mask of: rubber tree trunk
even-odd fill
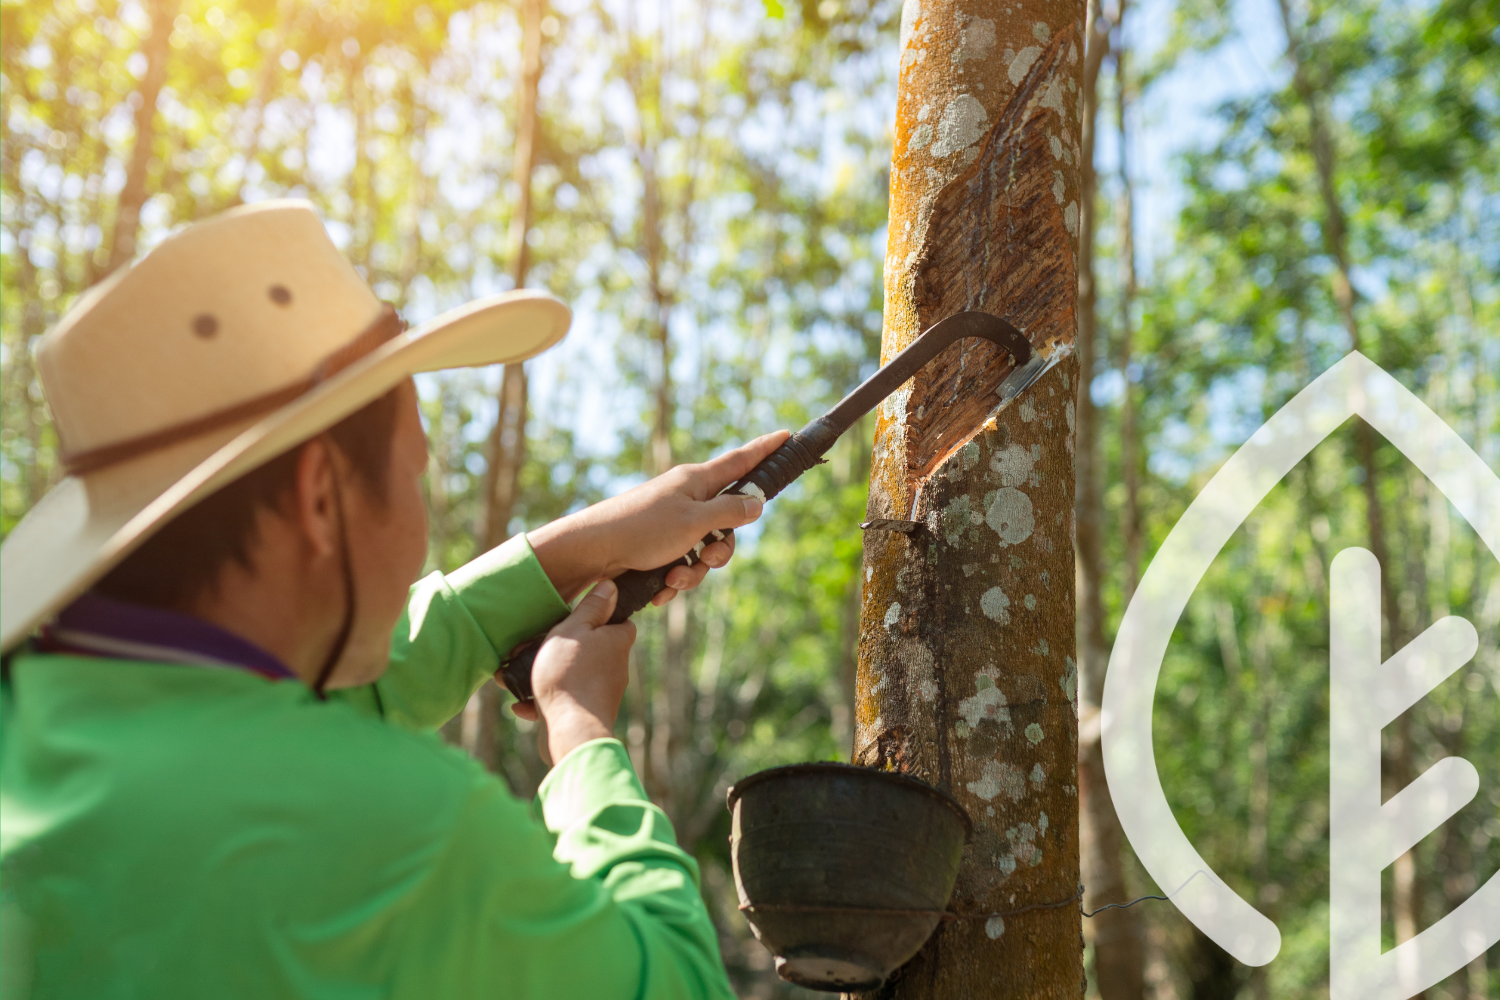
[[[867,532],[854,757],[859,764],[908,772],[954,794],[975,822],[950,909],[964,918],[947,922],[880,995],[907,998],[1003,996],[1075,1000],[1084,992],[1079,885],[1073,514],[1073,427],[1075,399],[1084,6],[1072,0],[966,3],[907,0],[903,15],[887,263],[883,355],[889,358],[933,322],[965,308],[991,312],[1017,325],[1052,364],[1034,385],[1002,409],[994,390],[1013,366],[1008,356],[988,343],[960,342],[879,408],[868,514],[921,522],[914,532]]]
[[[1099,719],[1109,651],[1102,594],[1106,572],[1103,555],[1105,470],[1099,440],[1099,415],[1088,388],[1105,361],[1095,324],[1097,303],[1094,253],[1097,186],[1093,155],[1098,117],[1097,80],[1107,47],[1107,37],[1097,24],[1097,6],[1090,5],[1085,34],[1088,40],[1083,77],[1082,228],[1079,257],[1079,380],[1076,425],[1077,504],[1076,511],[1077,576],[1079,628],[1080,726],[1079,767],[1081,860],[1086,888],[1085,907],[1099,911],[1089,924],[1096,983],[1102,1000],[1140,1000],[1144,995],[1143,933],[1138,909],[1100,909],[1101,905],[1128,901],[1123,862],[1125,839],[1105,777]],[[1118,23],[1126,7],[1122,1],[1113,18]],[[1117,87],[1121,59],[1116,53]]]
[[[541,71],[541,42],[542,0],[523,0],[521,7],[523,38],[523,60],[513,174],[518,186],[518,199],[509,234],[513,281],[516,288],[524,287],[529,271],[529,246],[526,238],[533,220],[532,186],[538,125],[538,90]],[[484,548],[491,548],[505,541],[518,493],[520,473],[524,463],[527,410],[527,380],[523,366],[519,363],[504,366],[498,402],[497,421],[491,437],[484,528]]]
[[[1121,526],[1125,553],[1125,585],[1122,597],[1127,603],[1139,584],[1144,546],[1143,521],[1140,498],[1141,463],[1136,389],[1131,385],[1130,372],[1134,357],[1133,305],[1138,289],[1135,255],[1133,181],[1130,166],[1132,135],[1130,128],[1130,108],[1134,101],[1136,85],[1129,70],[1129,50],[1123,38],[1123,27],[1129,4],[1121,0],[1114,16],[1121,38],[1114,53],[1116,81],[1117,153],[1120,188],[1117,202],[1118,258],[1120,277],[1117,348],[1119,369],[1125,377],[1122,392],[1120,426],[1121,476],[1124,487],[1124,507]]]
[[[510,218],[510,274],[516,288],[523,288],[532,261],[525,233],[532,230],[531,179],[537,160],[537,88],[541,80],[541,24],[543,0],[521,0],[520,15],[522,38],[522,66],[520,70],[520,108],[516,120],[516,154],[513,169],[517,187],[516,212]],[[506,365],[499,386],[499,408],[495,418],[495,432],[490,440],[490,479],[484,507],[484,547],[497,546],[508,537],[526,454],[526,372],[519,363]]]
[[[1292,9],[1293,0],[1279,0],[1278,6],[1287,40],[1286,54],[1293,70],[1293,85],[1307,113],[1307,140],[1317,171],[1319,192],[1324,208],[1322,231],[1324,245],[1335,266],[1332,282],[1334,298],[1353,350],[1375,354],[1363,333],[1355,307],[1347,217],[1338,194],[1337,146],[1326,105],[1327,70],[1309,37],[1308,24]],[[1357,457],[1364,471],[1365,512],[1369,547],[1382,569],[1380,582],[1387,652],[1393,654],[1407,645],[1414,633],[1402,619],[1395,587],[1399,569],[1391,559],[1376,455],[1376,433],[1367,421],[1357,420],[1355,429]],[[1424,881],[1418,869],[1416,847],[1399,856],[1393,864],[1392,912],[1396,943],[1405,943],[1423,930]],[[1388,797],[1407,787],[1417,777],[1411,711],[1395,719],[1387,749],[1385,771]],[[1426,992],[1415,994],[1411,1000],[1423,1000]]]
[[[151,23],[150,34],[143,42],[140,50],[146,61],[146,67],[138,89],[131,96],[140,102],[134,105],[134,135],[130,158],[126,165],[125,178],[118,197],[107,262],[94,276],[95,281],[102,279],[133,259],[136,253],[140,227],[140,215],[148,195],[148,173],[156,138],[157,104],[166,79],[168,58],[171,51],[169,40],[178,7],[176,0],[157,0],[147,5]]]
[[[528,384],[522,363],[503,365],[496,420],[489,444],[488,474],[486,478],[483,542],[486,551],[505,541],[519,491],[525,456]],[[521,7],[523,46],[521,92],[513,170],[519,188],[518,201],[509,232],[514,288],[524,287],[529,269],[528,235],[533,217],[532,190],[538,122],[538,89],[542,66],[541,47],[542,0],[523,0]],[[463,714],[462,743],[465,749],[492,771],[500,772],[498,739],[500,699],[498,684],[488,680],[475,694]]]

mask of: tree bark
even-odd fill
[[[522,362],[503,365],[495,425],[490,438],[482,538],[485,551],[507,540],[525,461],[528,383]],[[533,217],[532,190],[538,122],[538,88],[542,69],[541,46],[542,0],[523,0],[521,7],[523,42],[523,60],[513,172],[520,192],[509,232],[514,288],[524,288],[529,268],[529,248],[527,237]],[[465,709],[462,741],[466,750],[493,771],[500,771],[498,739],[500,703],[499,687],[492,681],[485,681]]]
[[[1079,253],[1079,378],[1076,427],[1077,509],[1077,578],[1079,629],[1080,728],[1079,773],[1081,859],[1087,910],[1129,900],[1122,859],[1125,840],[1105,777],[1099,717],[1109,652],[1102,595],[1105,573],[1102,548],[1104,472],[1098,437],[1099,416],[1089,391],[1099,365],[1094,256],[1097,179],[1093,164],[1098,111],[1097,92],[1098,73],[1108,47],[1107,34],[1097,28],[1098,5],[1090,4],[1087,20],[1083,89],[1082,226]],[[1117,908],[1099,911],[1088,926],[1094,950],[1095,977],[1102,1000],[1139,1000],[1144,994],[1143,940],[1138,910]],[[1116,21],[1125,11],[1122,1]]]
[[[639,243],[636,249],[644,265],[648,311],[647,333],[655,359],[651,392],[653,411],[651,430],[642,455],[646,473],[660,476],[675,463],[672,435],[676,413],[676,398],[671,371],[673,359],[671,321],[676,292],[670,276],[672,251],[666,240],[669,216],[682,224],[682,238],[675,253],[683,260],[690,254],[691,231],[688,223],[693,196],[690,184],[678,199],[669,199],[664,192],[660,155],[672,125],[663,83],[670,60],[666,25],[658,24],[651,40],[627,42],[637,49],[626,64],[625,76],[635,102],[637,133],[632,137],[642,185]],[[642,778],[647,790],[677,824],[693,807],[683,779],[690,766],[684,755],[690,741],[693,723],[691,706],[696,696],[688,666],[689,609],[685,599],[678,598],[655,620],[662,651],[653,671],[638,652],[632,657],[635,704],[643,717],[638,736],[631,727],[633,749],[638,747]]]
[[[1125,582],[1123,598],[1128,603],[1139,583],[1144,546],[1142,513],[1140,503],[1141,460],[1136,393],[1130,380],[1134,356],[1133,306],[1138,289],[1138,282],[1135,257],[1133,180],[1130,171],[1130,147],[1129,108],[1133,98],[1132,84],[1128,70],[1128,51],[1123,40],[1123,25],[1128,6],[1125,0],[1121,0],[1115,18],[1121,38],[1114,55],[1115,61],[1120,192],[1117,209],[1120,240],[1117,256],[1121,274],[1117,348],[1119,369],[1122,376],[1121,423],[1120,427],[1122,476],[1125,495],[1122,529],[1125,553]]]
[[[509,236],[514,287],[524,288],[529,270],[529,245],[526,238],[533,221],[532,183],[538,126],[538,88],[542,69],[541,46],[541,22],[544,15],[543,0],[523,0],[521,7],[523,38],[523,63],[513,173],[519,188],[517,205],[511,221]],[[524,464],[528,393],[527,377],[521,362],[504,366],[498,402],[497,420],[491,440],[484,527],[486,549],[502,543],[509,535],[508,527],[518,495],[519,479]]]
[[[893,164],[883,354],[887,359],[932,323],[959,310],[986,310],[1015,324],[1052,363],[1044,375],[1010,404],[997,408],[995,389],[1013,366],[1008,355],[988,343],[961,342],[945,352],[879,409],[868,514],[921,522],[917,531],[867,533],[854,754],[857,763],[908,772],[955,795],[975,821],[950,909],[965,918],[946,923],[880,995],[909,998],[1005,995],[1075,999],[1084,992],[1079,886],[1073,515],[1073,421],[1079,374],[1076,358],[1084,8],[1077,0],[1022,0],[1018,6],[943,0],[904,8]]]
[[[93,277],[96,282],[133,260],[137,249],[141,212],[147,198],[148,173],[156,135],[157,103],[166,78],[170,47],[169,40],[178,6],[175,0],[156,0],[147,4],[151,23],[150,34],[142,43],[141,51],[148,63],[136,94],[141,102],[135,107],[132,150],[117,203],[107,264]]]
[[[1306,25],[1298,25],[1289,0],[1277,0],[1287,40],[1286,52],[1293,70],[1293,85],[1308,115],[1308,140],[1315,164],[1324,211],[1323,230],[1324,245],[1334,263],[1333,296],[1353,351],[1367,350],[1355,308],[1355,293],[1352,285],[1347,220],[1337,193],[1337,150],[1321,94],[1324,89],[1314,81]],[[1391,560],[1375,455],[1375,431],[1365,420],[1356,420],[1356,456],[1363,469],[1368,543],[1381,568],[1380,588],[1388,649],[1391,654],[1404,647],[1411,638],[1400,620],[1394,582],[1397,568]],[[1422,928],[1422,882],[1415,847],[1395,860],[1392,909],[1396,943],[1412,939]],[[1410,712],[1402,714],[1394,723],[1386,758],[1387,794],[1393,794],[1410,785],[1416,774]],[[1411,999],[1426,997],[1421,992]]]

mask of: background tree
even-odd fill
[[[918,193],[936,196],[973,143],[959,117],[903,100],[900,144],[891,130],[902,58],[987,102],[1011,93],[1009,70],[1049,36],[1006,40],[1006,16],[963,7],[902,42],[895,0],[800,0],[769,17],[762,0],[626,5],[623,0],[556,0],[544,11],[526,284],[558,293],[576,309],[571,337],[528,369],[528,420],[509,530],[523,530],[640,481],[656,439],[689,461],[778,426],[800,426],[877,364],[883,307],[882,275],[910,275],[921,243],[898,223],[887,232],[889,186],[914,213]],[[107,269],[136,150],[146,150],[135,253],[178,225],[247,201],[308,197],[380,295],[414,321],[476,295],[513,287],[521,201],[515,166],[526,75],[523,5],[499,0],[141,0],[0,3],[0,533],[6,532],[55,480],[55,443],[31,361],[31,345]],[[1078,313],[1080,361],[1090,315],[1093,379],[1049,386],[1093,404],[1103,645],[1107,648],[1143,565],[1201,483],[1271,410],[1350,349],[1306,99],[1299,91],[1276,9],[1249,0],[1145,0],[1123,11],[1105,4],[1095,130],[1096,199],[1077,194],[1080,228],[1090,204],[1095,309]],[[1169,903],[1125,911],[1143,923],[1150,997],[1317,996],[1326,991],[1326,583],[1327,561],[1342,547],[1368,544],[1367,485],[1373,481],[1385,516],[1396,626],[1413,634],[1446,613],[1468,617],[1481,631],[1481,655],[1409,714],[1412,769],[1461,753],[1480,766],[1481,796],[1414,851],[1419,924],[1438,919],[1500,866],[1500,563],[1398,453],[1376,440],[1372,481],[1354,427],[1322,446],[1260,507],[1189,604],[1163,671],[1155,723],[1164,782],[1179,819],[1217,870],[1280,924],[1282,955],[1253,976],[1194,933]],[[1333,188],[1344,214],[1351,307],[1368,351],[1500,469],[1500,10],[1494,0],[1289,7],[1336,164]],[[849,759],[863,576],[859,522],[864,519],[874,419],[772,506],[729,569],[680,605],[643,616],[622,731],[703,869],[726,961],[744,997],[788,996],[737,910],[728,866],[723,790],[761,768],[805,759]],[[500,372],[462,373],[419,381],[433,458],[431,569],[452,568],[482,550]],[[984,520],[989,490],[967,490],[989,459],[954,478],[927,476],[941,567],[965,549],[958,495],[971,496],[968,530],[1000,537]],[[491,747],[506,779],[528,796],[541,774],[533,733],[500,711]],[[1494,952],[1428,992],[1429,1000],[1477,1000],[1500,992]],[[1263,53],[1219,111],[1183,104]],[[1096,927],[1088,952],[1091,991],[1114,985]],[[1000,31],[987,59],[953,64],[954,45],[984,47],[985,18]],[[638,153],[648,143],[660,192],[653,228]],[[147,142],[137,124],[147,107],[148,69],[164,66]],[[1013,620],[1050,592],[1002,587]],[[1013,407],[986,434],[1041,432]],[[1155,888],[1125,852],[1124,884],[1131,895]],[[1006,917],[1005,948],[1046,922]],[[657,230],[660,289],[652,289],[644,233]],[[905,462],[884,430],[878,465]],[[890,610],[877,600],[864,622],[873,631]],[[664,345],[656,291],[669,292]]]

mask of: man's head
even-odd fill
[[[366,498],[355,447],[365,433],[344,440],[328,427],[404,378],[422,372],[520,362],[558,341],[569,326],[567,307],[542,291],[518,289],[463,304],[408,329],[392,306],[384,305],[340,252],[310,204],[264,201],[185,227],[81,296],[37,345],[35,362],[53,417],[62,480],[6,536],[0,548],[0,651],[13,650],[79,592],[168,524],[201,503],[204,513],[162,536],[155,562],[143,554],[103,587],[167,605],[213,603],[215,613],[234,614],[251,566],[266,577],[285,527],[298,525],[306,535],[328,513],[343,481],[375,525],[382,510],[406,524],[401,497],[418,498],[415,477],[382,507],[378,488]],[[292,448],[294,452],[243,486],[250,502],[202,500]],[[407,426],[417,466],[422,438],[409,386],[394,425],[398,442]],[[299,586],[319,585],[320,563],[289,568]],[[420,560],[420,545],[402,543],[400,568],[410,577]],[[387,559],[383,547],[350,546],[356,564]],[[361,580],[360,630],[374,586]],[[299,507],[315,485],[329,504]],[[351,533],[361,513],[350,512]],[[391,453],[400,466],[400,444]]]
[[[356,613],[345,651],[329,687],[349,686],[374,680],[385,666],[390,634],[426,556],[427,516],[419,485],[428,455],[412,385],[409,379],[318,436],[266,463],[178,516],[94,586],[104,596],[190,613],[224,626],[268,649],[309,682],[336,641],[346,607],[342,569],[345,543],[355,581]]]

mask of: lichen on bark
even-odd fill
[[[1066,901],[1078,890],[1076,685],[1073,550],[1073,405],[1077,390],[1075,361],[1082,3],[954,3],[908,0],[904,14],[886,282],[884,353],[889,358],[929,325],[958,310],[979,309],[1005,318],[1022,330],[1051,365],[1038,382],[1002,409],[995,391],[1014,363],[994,345],[966,340],[946,351],[881,408],[877,425],[869,516],[920,521],[918,532],[867,532],[854,757],[858,763],[909,772],[954,794],[975,820],[951,910],[976,918],[949,922],[881,994],[904,997],[987,996],[1003,982],[1008,996],[1078,998],[1083,988],[1079,910],[1069,904],[993,918],[1038,903]]]

